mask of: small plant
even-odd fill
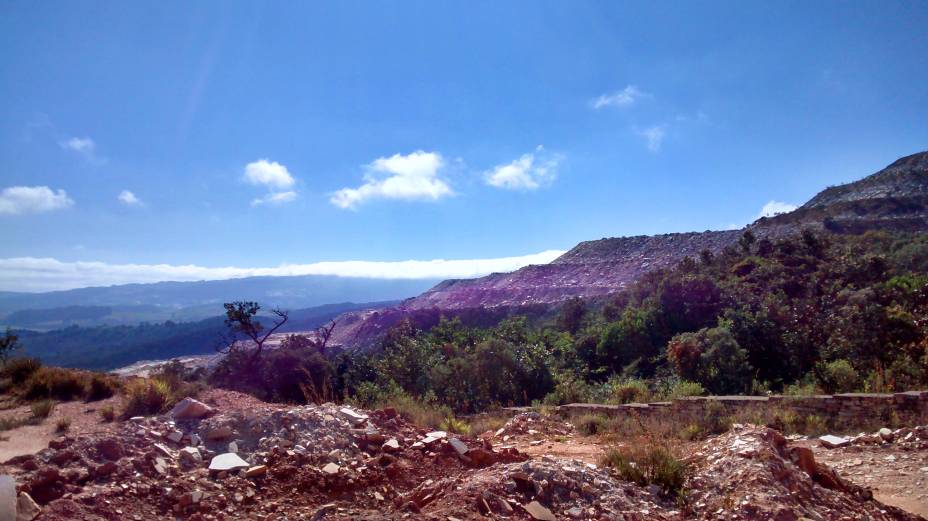
[[[622,478],[642,486],[654,484],[658,486],[664,494],[675,496],[682,496],[686,480],[690,472],[689,466],[683,461],[674,456],[669,447],[649,440],[644,443],[636,443],[609,449],[603,456],[600,463],[615,470]]]
[[[106,405],[100,409],[100,414],[102,418],[106,422],[111,422],[115,420],[116,415],[115,408],[111,405]]]
[[[471,429],[470,425],[463,421],[450,416],[443,420],[439,426],[440,429],[451,433],[466,435],[470,433]]]
[[[56,425],[56,432],[63,433],[67,432],[70,428],[72,421],[71,417],[62,417],[57,420]]]
[[[31,404],[31,410],[33,418],[40,419],[48,418],[54,409],[55,405],[56,405],[54,401],[49,399],[45,399],[36,401]]]
[[[702,438],[704,434],[700,426],[694,423],[690,423],[683,428],[679,433],[679,437],[684,440],[689,441],[693,441]]]
[[[142,416],[159,414],[165,411],[171,404],[171,389],[167,383],[158,379],[136,379],[126,386],[125,391],[128,399],[122,415],[127,418],[135,416]]]
[[[816,415],[810,415],[805,418],[805,425],[804,434],[811,435],[820,435],[826,433],[828,430],[828,426],[826,421],[823,417]]]

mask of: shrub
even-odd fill
[[[496,414],[489,413],[477,415],[467,419],[470,427],[470,431],[476,435],[490,431],[494,432],[505,425],[508,420],[507,417],[500,416]]]
[[[579,432],[584,435],[588,436],[603,432],[606,430],[608,423],[608,418],[602,415],[585,414],[571,420],[572,422]]]
[[[111,422],[115,420],[116,415],[115,408],[111,405],[107,405],[102,407],[100,411],[100,415],[105,422]]]
[[[42,419],[49,417],[55,406],[55,401],[48,399],[36,401],[30,405],[33,418]]]
[[[30,400],[46,398],[53,398],[63,401],[68,401],[84,395],[85,389],[85,376],[77,371],[54,367],[41,367],[33,373],[26,384],[25,397]]]
[[[650,392],[645,381],[638,379],[628,379],[626,380],[618,380],[610,382],[611,391],[610,402],[619,404],[647,402],[650,398]]]
[[[826,433],[829,429],[826,420],[820,416],[816,415],[809,415],[805,420],[805,425],[804,434],[815,436],[816,435],[820,435]]]
[[[21,385],[27,381],[32,375],[42,367],[41,362],[34,358],[16,358],[8,361],[2,372],[5,376],[9,377],[14,385]]]
[[[828,393],[839,393],[852,392],[858,389],[862,383],[859,374],[847,360],[840,359],[825,363],[820,363],[817,368],[819,382]]]
[[[452,433],[466,435],[470,433],[471,428],[472,427],[465,422],[456,418],[449,416],[439,424],[439,429]]]
[[[153,379],[137,379],[129,383],[125,388],[127,402],[122,416],[126,418],[159,414],[167,410],[172,403],[170,387],[164,380]]]
[[[117,379],[113,377],[95,372],[91,377],[87,387],[86,396],[86,401],[96,401],[106,399],[112,397],[119,390],[119,384]]]
[[[72,421],[70,417],[62,417],[57,420],[56,425],[56,432],[61,433],[67,432],[71,425]]]
[[[622,478],[642,486],[654,484],[660,487],[661,491],[667,495],[678,496],[682,495],[685,483],[690,471],[689,466],[683,461],[674,456],[669,447],[652,441],[642,443],[631,443],[626,446],[610,448],[602,457],[600,463],[615,470]]]
[[[359,385],[359,391],[352,401],[362,408],[378,409],[392,407],[403,417],[414,424],[438,429],[446,419],[453,416],[452,410],[448,407],[438,403],[434,395],[427,394],[425,397],[419,398],[410,395],[398,387],[392,386],[385,389],[371,383]]]

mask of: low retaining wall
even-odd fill
[[[742,413],[746,414],[783,411],[788,410],[802,416],[816,415],[842,422],[852,423],[878,419],[887,420],[894,415],[902,422],[917,422],[928,417],[928,391],[909,391],[889,394],[865,393],[850,393],[831,395],[797,396],[721,396],[689,397],[676,399],[671,402],[637,403],[616,405],[577,403],[558,406],[558,412],[568,415],[595,414],[618,416],[635,414],[649,416],[667,413],[694,417],[701,416],[712,410],[728,415]]]

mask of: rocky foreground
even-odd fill
[[[289,407],[267,404],[244,395],[213,390],[201,402],[186,399],[168,415],[127,420],[115,431],[57,439],[37,454],[17,457],[3,464],[1,471],[14,479],[0,480],[0,518],[17,502],[21,520],[222,519],[290,520],[305,519],[426,519],[451,521],[473,519],[595,519],[638,520],[702,519],[758,520],[911,520],[922,518],[876,501],[869,490],[850,483],[815,458],[810,448],[791,443],[773,429],[744,425],[697,446],[689,458],[694,468],[684,501],[662,496],[656,487],[640,487],[590,463],[547,457],[531,458],[514,447],[525,433],[560,435],[566,426],[531,413],[522,413],[497,432],[477,439],[423,429],[407,422],[390,409],[367,411],[330,404]]]

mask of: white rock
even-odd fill
[[[227,471],[250,467],[250,464],[234,453],[225,453],[216,456],[212,459],[209,466],[209,470],[214,471]]]
[[[201,454],[199,450],[195,447],[185,447],[180,449],[179,453],[181,461],[188,461],[194,463],[200,463],[203,459]]]
[[[339,409],[339,413],[343,415],[347,419],[354,425],[360,424],[364,422],[368,419],[367,415],[358,412],[346,407],[342,407],[344,408]]]
[[[451,438],[449,441],[451,445],[460,456],[466,455],[469,450],[466,444],[457,438]]]
[[[183,434],[179,431],[172,431],[165,437],[169,440],[175,443],[180,443],[183,438]]]
[[[843,437],[831,435],[825,435],[818,438],[824,447],[832,449],[833,448],[838,448],[846,446],[849,444],[849,440]]]
[[[202,418],[212,413],[213,409],[207,405],[199,401],[189,397],[187,397],[176,404],[170,413],[173,418],[178,419],[189,419]]]
[[[322,470],[324,473],[332,475],[337,474],[340,468],[340,466],[334,463],[329,463],[323,467]]]

